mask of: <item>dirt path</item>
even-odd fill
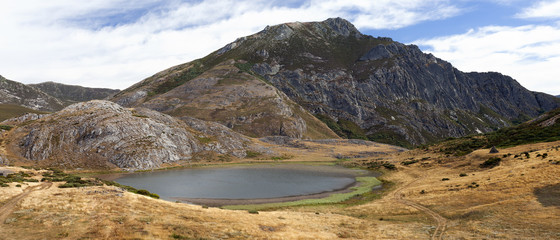
[[[0,207],[0,228],[1,228],[7,218],[13,211],[17,203],[31,193],[35,191],[47,189],[52,186],[52,182],[47,182],[31,187],[26,188],[23,193],[17,195],[8,200],[4,205]]]
[[[429,215],[436,221],[437,225],[435,230],[431,238],[433,240],[441,240],[446,229],[447,223],[447,219],[436,212],[429,209],[419,204],[406,199],[404,199],[404,194],[402,194],[402,190],[408,187],[418,180],[414,180],[400,187],[392,193],[392,199],[402,204],[410,206]]]

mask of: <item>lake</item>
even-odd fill
[[[230,199],[250,199],[273,198],[307,195],[333,191],[343,189],[355,183],[355,176],[367,174],[367,171],[349,169],[336,166],[318,166],[291,164],[281,164],[275,165],[268,164],[264,165],[196,168],[135,173],[127,174],[114,180],[119,183],[159,194],[162,199],[171,200],[179,198]]]

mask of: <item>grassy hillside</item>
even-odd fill
[[[13,104],[0,104],[0,121],[3,121],[7,119],[20,116],[25,114],[26,113],[35,113],[39,114],[46,113],[48,112],[39,111]]]
[[[537,118],[514,127],[505,128],[485,134],[469,136],[455,139],[448,139],[448,140],[430,147],[434,149],[438,149],[442,152],[459,156],[468,154],[477,149],[485,148],[489,148],[493,146],[500,147],[508,147],[541,142],[550,142],[560,140],[560,108],[544,114]]]

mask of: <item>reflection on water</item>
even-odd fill
[[[283,165],[274,166],[266,165],[267,166],[247,167],[213,168],[203,168],[148,172],[129,174],[115,180],[119,183],[159,194],[164,199],[169,200],[173,197],[194,198],[241,199],[272,198],[312,194],[344,188],[355,181],[354,176],[362,172],[360,171],[327,166]]]

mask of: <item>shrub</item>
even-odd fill
[[[260,213],[256,210],[249,210],[247,211],[251,214],[258,214]]]
[[[125,185],[123,185],[113,181],[109,181],[98,179],[97,180],[109,186],[114,186],[125,189],[126,190],[130,192],[147,196],[157,199],[161,198],[160,197],[158,194],[152,193],[148,191],[143,189],[139,190],[133,187]]]
[[[78,183],[65,183],[61,185],[59,185],[59,188],[67,188],[82,187],[86,186],[86,185]]]
[[[9,174],[6,176],[0,176],[0,183],[5,183],[16,182],[20,183],[25,182],[30,182],[37,181],[34,179],[28,179],[25,177],[32,177],[28,174],[20,171],[21,172]]]
[[[142,189],[141,189],[136,192],[139,194],[144,195],[148,195],[151,193],[149,191]]]
[[[173,234],[172,233],[171,238],[176,239],[191,239],[189,238],[188,237],[177,234]]]
[[[479,184],[475,183],[477,182],[472,182],[471,184],[466,187],[471,188],[475,188],[479,187]]]
[[[9,131],[10,130],[14,127],[13,126],[7,125],[0,125],[0,129],[3,130]]]
[[[246,152],[246,157],[249,158],[253,158],[263,155],[260,152],[248,150]]]
[[[151,197],[157,199],[161,198],[160,197],[158,194],[152,193],[146,190],[142,189],[138,190],[137,189],[136,193],[139,194]]]
[[[379,169],[380,167],[384,167],[387,169],[391,170],[395,170],[396,168],[397,167],[393,164],[385,161],[373,161],[366,164],[366,168],[371,169]]]
[[[464,177],[468,175],[465,173],[460,173],[459,175],[460,177]]]
[[[54,182],[66,182],[63,184],[59,185],[59,188],[69,188],[80,187],[95,186],[99,186],[103,184],[100,180],[85,180],[78,176],[65,173],[63,171],[55,169],[48,169],[52,172],[44,173],[43,178],[39,181],[43,182],[47,181]],[[38,180],[32,179],[29,181],[36,181]]]
[[[395,170],[396,168],[396,166],[394,164],[387,162],[386,162],[381,165],[387,169],[391,170]]]
[[[247,63],[235,63],[234,66],[238,68],[241,72],[245,72],[249,73],[251,72],[251,68],[252,68],[254,64],[249,62],[245,62]],[[238,72],[239,74],[239,71]]]
[[[418,162],[418,160],[414,159],[416,160],[412,160],[406,161],[401,162],[401,164],[406,166],[409,165],[413,164]]]
[[[502,159],[498,157],[493,157],[491,158],[490,158],[481,164],[480,163],[480,167],[485,168],[492,168],[496,166],[498,166]]]
[[[441,181],[447,181],[451,179],[448,178],[442,178]]]

